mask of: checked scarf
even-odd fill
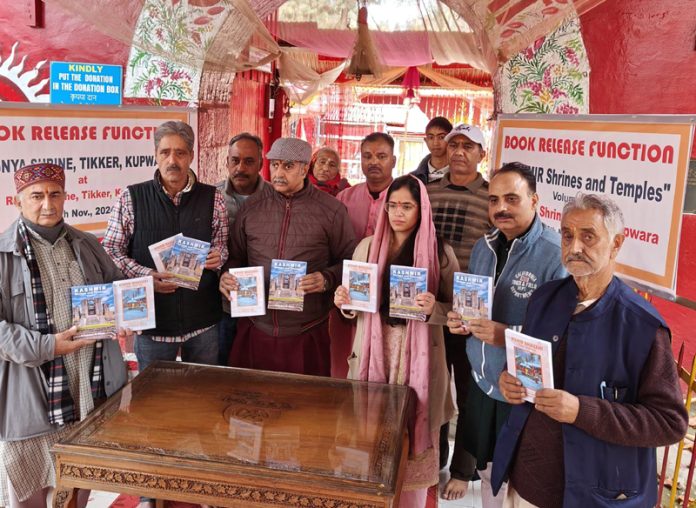
[[[47,381],[48,419],[51,424],[63,425],[76,421],[75,405],[70,391],[67,372],[62,356],[58,356],[51,361],[44,363],[41,367]],[[49,334],[54,333],[54,326],[48,310],[39,268],[35,253],[31,245],[26,227],[22,220],[19,220],[17,242],[19,250],[26,260],[30,275],[34,309],[38,331],[43,334]],[[91,380],[92,397],[96,399],[104,396],[102,377],[102,341],[95,342],[93,366]]]

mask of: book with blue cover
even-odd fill
[[[180,233],[179,234],[169,237],[153,244],[148,247],[157,271],[163,273],[166,271],[166,266],[173,246],[177,238],[181,237],[184,235]]]
[[[269,283],[268,304],[268,309],[284,310],[301,312],[303,309],[304,297],[304,293],[299,287],[300,280],[306,275],[307,269],[307,263],[303,261],[295,261],[272,259]]]
[[[458,272],[455,272],[453,283],[453,297],[452,310],[460,314],[463,322],[473,319],[492,319],[493,277]]]
[[[98,340],[116,338],[116,321],[113,286],[111,283],[75,286],[70,288],[72,313],[72,324],[77,327],[78,333],[73,337],[77,339],[87,339]]]
[[[179,236],[175,240],[168,257],[164,264],[165,272],[174,275],[173,282],[181,287],[193,290],[197,290],[202,276],[208,254],[210,250],[210,243],[196,239],[183,236]]]
[[[396,265],[391,265],[390,270],[389,316],[392,317],[422,321],[426,321],[426,316],[421,307],[416,304],[416,295],[427,292],[427,269],[423,268],[412,267]]]

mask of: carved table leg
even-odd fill
[[[77,508],[77,494],[79,489],[67,488],[62,488],[58,487],[53,493],[53,508]]]

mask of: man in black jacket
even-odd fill
[[[194,156],[194,132],[188,124],[178,121],[168,121],[158,127],[154,134],[157,169],[152,179],[128,187],[120,197],[112,212],[104,239],[104,249],[127,277],[153,276],[155,288],[155,307],[157,327],[146,331],[136,338],[135,351],[140,372],[155,360],[175,360],[180,347],[183,361],[216,365],[218,350],[217,326],[221,315],[221,303],[217,290],[219,269],[227,258],[228,220],[222,193],[213,186],[200,183],[190,166]],[[179,233],[209,243],[211,247],[197,291],[179,287],[170,280],[171,275],[156,271],[148,246]]]

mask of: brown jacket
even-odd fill
[[[230,259],[225,267],[263,266],[267,294],[272,259],[307,261],[307,274],[320,271],[330,284],[326,292],[305,295],[303,312],[268,310],[265,315],[252,318],[253,324],[266,334],[277,336],[297,335],[326,320],[333,304],[331,296],[335,288],[341,281],[343,259],[350,259],[356,244],[353,230],[345,206],[333,197],[317,189],[306,181],[304,188],[289,198],[275,191],[272,187],[248,198],[239,211],[230,236]]]

